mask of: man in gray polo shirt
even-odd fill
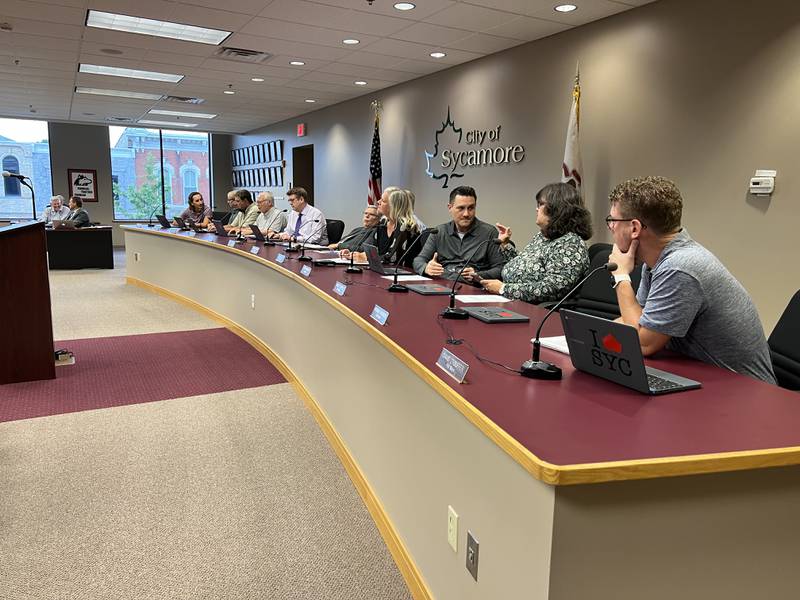
[[[614,272],[615,286],[623,322],[638,329],[643,355],[650,355],[665,347],[699,360],[771,383],[776,383],[765,336],[758,314],[748,293],[714,255],[691,238],[681,226],[682,198],[674,183],[662,177],[643,177],[622,182],[610,194],[610,215],[605,219],[615,241],[609,261],[619,265]],[[629,277],[636,263],[642,263],[642,276],[638,294],[634,294]]]
[[[414,270],[421,275],[444,278],[453,280],[457,278],[466,260],[470,258],[470,264],[463,269],[462,279],[476,284],[482,279],[499,279],[502,268],[506,261],[497,244],[498,232],[495,227],[476,218],[477,195],[474,189],[468,186],[461,186],[451,190],[448,207],[452,220],[437,227],[435,232],[429,236],[422,250],[413,261]]]

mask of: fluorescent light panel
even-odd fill
[[[143,18],[126,15],[90,10],[87,17],[86,26],[167,38],[213,45],[220,45],[232,32],[157,20]]]
[[[188,128],[197,126],[197,123],[173,122],[167,121],[153,120],[141,119],[137,122],[141,124],[157,125],[161,126],[178,127],[183,127]]]
[[[181,117],[199,118],[206,119],[212,119],[216,117],[216,114],[202,113],[187,112],[166,110],[158,109],[153,109],[148,112],[151,114],[168,116]]]
[[[124,68],[87,64],[79,64],[79,71],[82,73],[122,77],[172,83],[179,83],[184,77],[184,75],[155,72]]]
[[[141,100],[161,100],[164,96],[160,94],[143,93],[131,91],[114,90],[83,87],[78,86],[74,89],[76,93],[96,95],[129,98]]]

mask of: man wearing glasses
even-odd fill
[[[650,355],[665,347],[700,360],[771,383],[776,383],[766,340],[758,314],[748,293],[714,255],[692,239],[681,225],[682,197],[674,183],[662,177],[642,177],[622,182],[609,194],[610,210],[606,222],[613,235],[614,246],[608,261],[619,265],[613,273],[622,322],[638,329],[643,355]],[[643,265],[638,293],[634,293],[630,278],[636,262]]]

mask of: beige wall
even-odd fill
[[[575,64],[580,61],[583,94],[581,142],[588,202],[595,216],[596,241],[608,240],[602,219],[607,213],[607,192],[625,177],[659,173],[678,182],[685,199],[684,222],[691,234],[714,252],[752,293],[768,333],[793,292],[800,286],[800,268],[793,238],[799,221],[795,203],[800,187],[800,173],[793,165],[800,134],[796,97],[800,87],[800,4],[791,0],[768,0],[757,4],[719,0],[662,0],[620,15],[276,125],[234,138],[234,148],[270,139],[286,139],[287,181],[292,181],[291,147],[311,143],[315,145],[315,178],[317,205],[329,216],[355,225],[365,198],[371,127],[370,101],[377,97],[383,104],[381,135],[385,184],[409,186],[418,196],[417,212],[429,224],[445,221],[446,190],[425,175],[424,150],[433,148],[434,134],[450,108],[457,125],[465,129],[487,129],[502,124],[501,144],[523,144],[528,151],[521,165],[469,169],[463,181],[479,190],[479,216],[490,223],[499,220],[512,226],[518,242],[530,237],[534,229],[533,192],[559,176]],[[767,201],[747,196],[747,182],[757,168],[778,169],[775,194]],[[309,136],[295,138],[295,123],[307,122]]]

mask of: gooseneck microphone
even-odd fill
[[[298,260],[306,262],[308,261],[312,261],[312,257],[305,255],[305,248],[308,243],[310,238],[320,232],[322,227],[318,227],[308,235],[303,242],[300,248],[301,250],[301,256],[298,257]],[[316,223],[320,223],[321,219],[314,219],[310,222]]]
[[[562,375],[561,368],[553,364],[540,360],[540,335],[543,326],[552,313],[556,311],[562,304],[592,276],[597,272],[603,270],[610,272],[617,269],[617,264],[610,262],[596,268],[591,271],[582,279],[564,296],[547,313],[538,326],[533,344],[532,359],[524,362],[521,367],[521,374],[526,377],[537,379],[556,380],[561,379]]]
[[[469,315],[464,309],[455,307],[455,292],[456,286],[463,272],[477,252],[484,244],[489,244],[500,245],[500,241],[496,238],[485,240],[479,243],[465,262],[454,281],[449,298],[449,306],[440,313],[443,318],[452,319],[467,319]]]
[[[10,178],[9,177],[17,179],[21,181],[25,179],[29,179],[26,176],[5,170],[3,171],[2,172],[2,176],[6,178]]]
[[[159,207],[156,207],[150,214],[148,218],[148,224],[147,226],[151,228],[155,226],[153,225],[152,221],[152,218]]]
[[[29,182],[31,181],[30,178],[20,174],[14,173],[3,169],[2,174],[3,178],[12,178],[17,179],[20,183],[26,187],[31,190],[32,198],[32,216],[35,221],[37,219],[36,214],[35,196],[35,192],[32,186]]]
[[[402,265],[403,260],[425,232],[431,230],[426,230],[420,232],[408,246],[406,250],[396,262],[394,270],[394,276],[393,283],[386,289],[390,292],[395,292],[406,293],[409,291],[406,286],[398,283],[398,278],[400,265]]]
[[[363,245],[369,236],[374,233],[375,227],[367,228],[365,232],[362,233],[361,237],[355,247],[350,253],[350,264],[345,270],[346,273],[361,273],[364,271],[359,267],[354,265],[354,253],[357,251],[363,251]]]
[[[276,243],[273,238],[268,235],[265,236],[264,246],[274,246],[277,244]],[[287,213],[289,209],[283,209],[278,212],[281,213]],[[280,233],[278,232],[272,232],[275,233]]]

